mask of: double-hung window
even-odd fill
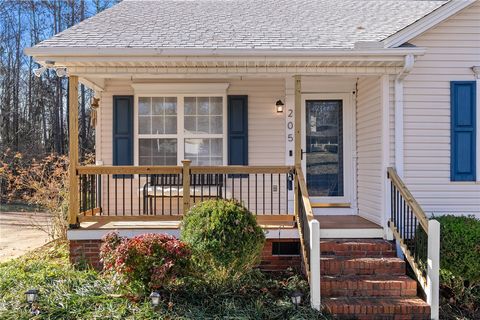
[[[136,94],[136,111],[135,130],[137,134],[136,153],[136,161],[138,165],[180,165],[183,159],[191,160],[193,165],[222,165],[226,163],[226,107],[225,94],[170,94],[142,93]]]

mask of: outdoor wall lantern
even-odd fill
[[[159,292],[155,291],[154,291],[150,294],[149,298],[150,296],[152,306],[157,307],[160,303],[160,297],[161,297]]]
[[[279,99],[276,103],[276,112],[279,113],[283,113],[284,109],[284,103],[280,100]]]
[[[296,310],[301,303],[302,298],[303,294],[302,293],[298,291],[295,291],[290,295],[293,305],[294,303]]]

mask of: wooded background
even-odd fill
[[[40,158],[47,154],[68,154],[68,110],[67,106],[68,78],[59,78],[53,70],[48,70],[39,78],[32,71],[40,66],[24,54],[24,49],[52,36],[116,4],[120,0],[47,0],[43,1],[29,0],[0,0],[0,157],[7,152],[11,154],[19,152],[25,157]],[[80,156],[94,151],[94,131],[90,124],[90,104],[93,93],[81,84],[79,95],[79,130]]]

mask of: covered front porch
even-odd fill
[[[356,224],[366,237],[383,237],[387,230],[388,193],[386,169],[396,161],[401,164],[401,144],[394,144],[399,136],[397,96],[398,75],[404,73],[414,55],[423,54],[419,48],[401,48],[393,50],[371,49],[352,52],[332,52],[313,57],[268,53],[270,57],[214,56],[158,56],[154,57],[113,55],[109,58],[94,55],[62,57],[38,55],[37,60],[59,61],[54,65],[64,65],[69,72],[70,97],[76,96],[79,83],[92,88],[99,103],[96,109],[96,165],[80,166],[78,158],[78,101],[70,98],[70,205],[69,222],[71,229],[94,229],[104,222],[178,220],[189,207],[200,201],[221,198],[238,200],[258,217],[275,216],[291,225],[302,209],[312,216],[346,216],[352,219],[334,222],[338,230],[353,230]],[[377,227],[363,229],[361,221],[365,220]],[[335,232],[336,237],[347,237],[349,232]]]

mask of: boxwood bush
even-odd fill
[[[441,260],[440,264],[441,292],[446,303],[474,313],[480,312],[480,220],[476,219],[472,216],[460,216],[446,215],[433,218],[441,223]]]
[[[240,276],[258,264],[260,256],[265,240],[264,231],[259,227],[253,214],[235,200],[208,200],[193,206],[183,219],[181,226],[181,239],[187,243],[192,251],[192,262],[205,279],[220,283],[238,280]]]

